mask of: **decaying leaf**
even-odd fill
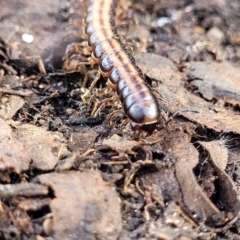
[[[234,105],[240,105],[240,83],[239,79],[240,71],[238,67],[234,67],[233,64],[226,62],[219,63],[213,62],[209,63],[201,62],[192,62],[187,65],[186,72],[190,79],[194,79],[190,83],[197,87],[199,91],[207,100],[220,99],[226,102],[230,103]]]
[[[181,201],[181,190],[175,175],[175,169],[173,168],[168,169],[164,168],[160,168],[157,172],[149,174],[147,174],[141,177],[141,181],[144,187],[145,186],[151,186],[153,190],[154,194],[158,196],[157,198],[163,198],[165,202],[166,201],[170,201],[174,199],[174,201],[178,202]]]
[[[98,135],[95,131],[91,130],[92,131],[88,131],[81,133],[72,133],[71,138],[70,136],[69,147],[74,153],[75,151],[81,154],[88,150],[89,149],[93,147],[97,137],[98,137]]]
[[[181,190],[183,197],[183,202],[185,206],[191,215],[200,221],[205,222],[205,219],[207,222],[211,222],[213,216],[220,213],[220,212],[208,198],[207,198],[198,184],[195,176],[193,172],[193,168],[195,168],[198,163],[199,156],[198,152],[193,145],[188,140],[184,134],[180,134],[179,137],[175,136],[175,138],[171,140],[169,146],[172,150],[178,159],[176,163],[176,176],[178,180]]]
[[[199,113],[190,111],[188,112],[182,112],[179,114],[190,120],[202,126],[205,126],[216,131],[232,132],[240,134],[240,116],[235,114],[234,110],[229,109],[222,107],[217,112],[213,109],[217,106],[215,104],[207,102],[200,97],[186,90],[185,86],[183,81],[181,81],[180,76],[172,62],[170,60],[152,53],[145,54],[136,54],[136,60],[138,64],[147,75],[147,76],[160,82],[157,89],[160,92],[164,99],[164,104],[168,110],[172,113],[183,109],[195,110]]]
[[[141,181],[144,187],[150,186],[157,199],[164,199],[164,201],[170,201],[178,202],[182,208],[182,210],[198,224],[204,223],[209,226],[214,226],[216,227],[223,226],[227,223],[236,220],[240,208],[240,204],[237,192],[233,182],[229,176],[224,171],[227,162],[228,156],[227,150],[220,141],[205,143],[207,142],[199,142],[209,153],[211,160],[211,164],[214,170],[211,174],[213,180],[215,201],[212,198],[213,196],[208,196],[204,189],[200,186],[194,173],[194,170],[199,162],[199,153],[192,143],[189,142],[188,136],[179,130],[172,133],[168,140],[164,143],[163,147],[165,152],[172,155],[176,160],[175,167],[167,168],[160,167],[157,172],[147,174],[141,177]]]
[[[216,166],[218,166],[218,168],[224,171],[226,168],[228,160],[228,151],[224,144],[224,141],[220,141],[216,140],[216,141],[207,142],[199,141],[198,143],[206,149],[209,153],[211,157],[210,161],[213,161]]]
[[[131,151],[133,147],[138,145],[138,142],[131,140],[129,140],[125,137],[121,137],[115,134],[112,137],[103,141],[102,145],[104,145],[108,146],[113,150],[119,153],[119,154],[129,152]]]
[[[6,171],[10,170],[19,173],[28,169],[31,160],[30,156],[26,153],[24,145],[20,142],[14,138],[12,131],[10,127],[5,121],[0,118],[0,126],[1,130],[0,139],[0,169],[1,171],[5,170]]]
[[[23,107],[24,103],[24,99],[18,96],[10,95],[4,95],[6,96],[2,96],[0,100],[0,116],[1,118],[6,120],[8,119],[12,119],[14,115],[15,115],[17,111]]]
[[[70,240],[83,239],[89,239],[94,236],[98,236],[99,239],[117,239],[122,228],[120,209],[119,201],[115,189],[103,181],[99,173],[95,171],[86,171],[82,172],[54,173],[41,175],[36,179],[43,184],[50,186],[53,190],[56,198],[51,201],[50,205],[53,216],[53,235],[54,239]]]
[[[7,75],[3,76],[3,78],[0,84],[1,87],[10,87],[12,89],[23,87],[23,85],[20,80],[18,76],[12,75]]]
[[[194,146],[189,142],[185,134],[180,134],[174,137],[169,143],[169,147],[173,153],[177,156],[176,169],[176,176],[180,186],[183,198],[183,202],[187,210],[191,216],[199,222],[204,222],[211,226],[216,226],[223,225],[229,221],[233,220],[237,215],[239,211],[240,207],[239,201],[237,197],[237,193],[233,183],[229,176],[219,167],[216,161],[214,165],[215,172],[216,170],[217,179],[215,184],[218,197],[218,204],[213,202],[206,196],[201,188],[198,184],[195,176],[193,170],[196,166],[198,162],[198,153]],[[215,159],[219,158],[218,152],[215,156],[213,155],[212,159]],[[209,147],[214,144],[209,145],[205,145]],[[227,156],[223,154],[222,158]],[[215,148],[219,150],[219,146]],[[219,163],[220,166],[220,160]]]
[[[37,211],[41,209],[45,206],[48,206],[50,204],[51,200],[51,198],[37,199],[39,198],[34,198],[30,199],[26,199],[22,200],[18,205],[18,208],[22,210],[29,211]]]
[[[25,153],[30,157],[32,162],[31,165],[34,168],[45,170],[52,170],[55,166],[59,160],[61,148],[65,146],[60,136],[56,134],[47,131],[42,128],[38,127],[28,124],[17,127],[14,132],[14,136],[16,140],[24,145]]]
[[[228,160],[228,150],[224,145],[222,141],[212,141],[210,142],[199,142],[201,146],[203,146],[208,152],[210,157],[209,160],[212,164],[216,173],[215,173],[217,177],[215,182],[216,190],[217,202],[218,206],[221,210],[226,212],[226,216],[228,216],[231,220],[238,216],[240,209],[240,201],[236,187],[234,183],[228,174],[224,171]]]

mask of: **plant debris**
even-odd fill
[[[155,1],[132,1],[128,8],[118,12],[116,22],[119,38],[133,54],[137,64],[141,69],[158,100],[161,108],[162,125],[149,136],[143,133],[139,135],[133,134],[116,98],[109,104],[101,105],[101,101],[113,96],[102,77],[90,94],[89,88],[97,73],[97,68],[90,63],[80,24],[85,11],[84,5],[81,12],[76,12],[75,5],[70,1],[57,0],[53,2],[33,0],[17,1],[2,0],[0,16],[0,122],[1,129],[0,142],[0,239],[6,240],[95,239],[138,239],[143,240],[162,239],[166,240],[189,239],[240,239],[239,199],[240,173],[240,87],[239,74],[240,46],[239,13],[240,5],[238,0],[191,1],[187,0]],[[75,68],[71,68],[66,62],[66,58],[72,58]],[[74,43],[79,43],[80,52],[73,49]]]

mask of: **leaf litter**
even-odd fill
[[[96,235],[101,239],[116,239],[121,231],[122,227],[119,200],[116,192],[114,188],[102,180],[100,173],[95,171],[91,171],[60,173],[50,173],[39,176],[36,180],[43,184],[51,187],[55,194],[55,198],[51,201],[50,206],[52,214],[52,229],[54,233],[53,236],[56,239],[89,239],[92,235]]]
[[[63,4],[60,9],[60,0],[53,3],[35,1],[20,3],[2,1],[3,11],[0,15],[2,34],[0,44],[0,88],[1,97],[0,108],[1,139],[0,159],[1,179],[0,231],[2,239],[158,239],[239,239],[239,196],[238,191],[240,179],[239,163],[240,155],[239,83],[237,66],[239,59],[238,33],[234,19],[238,14],[232,10],[232,3],[224,1],[204,2],[165,1],[160,4],[147,1],[134,2],[132,9],[139,21],[138,25],[129,28],[137,45],[136,61],[152,86],[156,84],[164,119],[179,111],[169,124],[151,136],[143,136],[135,140],[127,127],[122,133],[117,121],[110,126],[103,120],[112,109],[104,109],[100,116],[90,116],[89,110],[81,101],[83,79],[89,70],[88,67],[68,71],[61,69],[62,59],[66,45],[61,39],[66,33],[63,29],[70,17],[66,13],[68,6]],[[32,29],[33,43],[22,42],[21,34],[26,32],[26,26]],[[18,19],[23,9],[27,11],[20,23]],[[35,18],[34,13],[39,4],[43,6]],[[144,34],[144,40],[139,39],[139,30]],[[15,14],[11,15],[10,7],[15,7]],[[164,19],[168,15],[168,22],[160,26]],[[175,8],[176,12],[165,10]],[[49,24],[46,28],[46,18]],[[155,15],[150,14],[154,9]]]

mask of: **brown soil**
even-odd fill
[[[114,104],[105,107],[96,114],[91,114],[94,105],[114,94],[99,94],[107,89],[105,80],[101,78],[94,90],[96,95],[91,106],[84,103],[84,99],[89,102],[88,89],[96,74],[98,68],[79,64],[73,70],[63,62],[67,46],[72,43],[84,41],[73,36],[78,28],[70,22],[80,17],[85,10],[83,6],[75,15],[70,13],[73,7],[69,2],[60,0],[51,1],[25,0],[0,0],[0,137],[0,239],[59,239],[63,240],[92,239],[145,239],[149,240],[160,239],[240,239],[239,201],[240,167],[240,27],[240,4],[238,0],[226,0],[202,1],[192,0],[134,1],[127,10],[123,10],[116,22],[120,37],[133,52],[137,64],[142,70],[150,86],[158,91],[163,125],[150,136],[142,134],[137,138],[128,125],[120,126],[125,118],[122,112],[109,120],[108,115],[122,105]],[[81,52],[77,58],[78,63],[88,58]],[[73,57],[75,52],[66,56]],[[87,81],[84,87],[84,77]]]

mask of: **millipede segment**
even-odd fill
[[[84,24],[85,26],[84,34],[83,38],[87,40],[88,44],[88,49],[91,54],[92,61],[99,66],[99,72],[107,81],[107,85],[113,89],[117,95],[123,107],[124,112],[130,121],[132,129],[137,132],[144,131],[150,134],[155,130],[160,123],[161,119],[160,114],[160,108],[157,100],[151,89],[144,79],[142,72],[135,63],[135,60],[131,54],[124,45],[117,34],[115,26],[115,13],[117,10],[118,4],[122,1],[112,0],[89,0]],[[96,83],[99,77],[96,77],[91,86],[90,92]]]
[[[160,109],[157,99],[144,79],[141,70],[136,66],[134,58],[126,49],[119,39],[115,29],[114,18],[115,9],[118,1],[114,0],[99,0],[97,1],[91,0],[87,9],[87,16],[85,20],[86,24],[85,33],[87,36],[89,49],[91,52],[92,58],[95,63],[99,65],[99,69],[102,76],[111,84],[109,84],[119,97],[126,115],[131,121],[131,126],[134,131],[145,131],[151,133],[160,122]]]

